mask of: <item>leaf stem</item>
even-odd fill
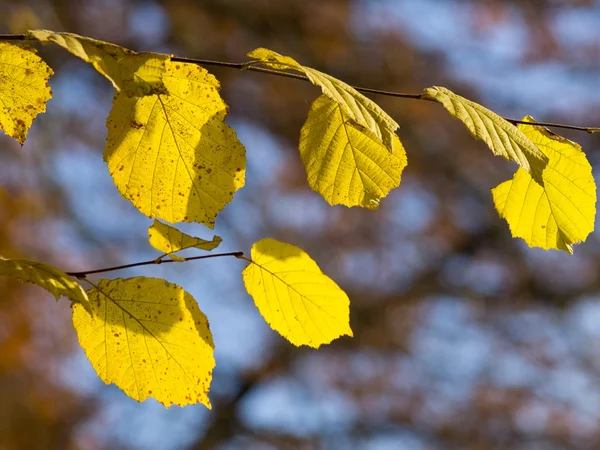
[[[247,257],[242,254],[238,255],[236,255],[236,258],[244,260],[250,263],[254,263],[254,261],[250,258]]]
[[[158,265],[166,263],[179,262],[181,261],[170,259],[165,260],[159,259],[150,260],[121,265],[98,269],[74,272],[65,272],[67,275],[82,279],[91,274],[101,273],[119,270],[148,265]],[[245,259],[242,251],[238,251],[234,252],[220,253],[182,258],[186,261],[189,261],[221,257],[233,256],[237,258]]]
[[[278,70],[253,66],[262,62],[256,60],[242,63],[237,63],[172,56],[171,60],[175,62],[181,62],[195,64],[203,66],[212,66],[228,68],[240,70],[257,72],[270,75],[296,79],[304,81],[311,81],[305,75],[297,74],[282,70]],[[586,132],[590,134],[600,131],[600,127],[590,127],[544,122],[540,122],[532,123],[510,118],[504,117],[504,119],[513,124],[526,124],[532,126],[542,126],[567,129]],[[394,97],[426,101],[435,101],[420,94],[414,93],[405,93],[381,90],[356,86],[350,86],[356,90],[365,93]],[[0,34],[0,41],[26,41],[39,42],[34,39],[28,39],[26,34]]]

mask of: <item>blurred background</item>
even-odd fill
[[[253,242],[268,235],[304,248],[350,295],[353,338],[343,338],[317,351],[294,347],[267,327],[241,284],[242,262],[232,258],[142,268],[107,275],[114,278],[140,275],[165,277],[190,291],[212,323],[217,363],[211,390],[212,412],[201,406],[164,408],[152,399],[140,404],[98,379],[76,341],[67,300],[56,303],[42,289],[0,278],[0,449],[351,449],[386,450],[599,449],[600,445],[600,242],[597,232],[575,248],[575,255],[531,249],[511,236],[507,225],[494,211],[490,188],[511,177],[517,166],[495,156],[437,104],[412,100],[372,97],[402,125],[398,132],[409,156],[400,187],[383,200],[378,212],[330,206],[308,187],[297,149],[299,131],[319,90],[307,83],[254,73],[207,67],[222,83],[222,94],[232,110],[227,120],[247,148],[247,183],[217,219],[215,232],[224,238],[222,251],[248,250]],[[431,85],[443,85],[510,118],[531,114],[538,120],[600,127],[600,1],[477,0],[184,0],[144,1],[0,0],[0,33],[18,33],[34,28],[68,31],[116,43],[133,49],[173,53],[181,56],[239,62],[255,47],[265,46],[356,85],[414,94]],[[0,137],[0,255],[43,260],[69,271],[96,268],[158,257],[145,240],[149,221],[118,195],[102,158],[113,87],[89,66],[56,47],[44,47],[39,52],[57,73],[51,80],[54,96],[36,121],[23,148],[4,135]],[[582,144],[596,172],[600,166],[600,135],[556,131]],[[212,238],[211,230],[193,223],[181,228],[199,237]]]

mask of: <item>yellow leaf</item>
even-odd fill
[[[308,182],[312,189],[320,193],[330,205],[362,206],[376,210],[380,199],[386,196],[390,190],[399,185],[402,172],[407,163],[405,151],[398,137],[394,134],[394,152],[390,153],[376,137],[366,129],[359,127],[352,121],[339,104],[322,95],[313,103],[307,119],[302,129],[299,148],[302,160],[307,171]]]
[[[252,246],[251,255],[252,262],[243,270],[243,278],[246,289],[252,297],[261,314],[269,325],[296,346],[306,345],[316,348],[343,335],[353,336],[349,324],[349,299],[345,292],[339,288],[335,282],[325,275],[307,253],[295,246],[272,239],[264,239],[257,242]]]
[[[208,393],[215,361],[213,356],[214,346],[207,319],[191,295],[178,286],[156,278],[135,277],[127,279],[100,280],[97,287],[89,290],[88,294],[94,313],[92,317],[76,305],[73,311],[73,325],[78,335],[79,342],[99,377],[107,384],[114,383],[130,397],[140,402],[152,397],[166,406],[202,403],[211,408]]]
[[[108,134],[104,157],[119,192],[147,216],[159,218],[171,223],[196,221],[203,223],[212,228],[216,216],[232,198],[235,192],[244,185],[245,167],[245,150],[233,130],[223,123],[228,108],[218,94],[219,82],[210,74],[198,65],[168,62],[163,80],[170,94],[165,95],[151,95],[143,97],[130,97],[116,93],[107,122]]]
[[[162,81],[162,77],[165,69],[165,62],[169,60],[168,55],[147,52],[139,53],[114,44],[77,35],[77,34],[44,30],[32,30],[27,33],[27,38],[37,40],[43,43],[54,43],[65,49],[74,55],[91,64],[95,69],[109,80],[117,90],[129,95],[140,96],[163,93],[167,93]]]
[[[0,129],[23,145],[27,135],[28,130],[38,114],[46,111],[46,103],[53,96],[48,81],[53,74],[52,69],[37,55],[33,49],[28,49],[9,43],[0,43]]]
[[[542,175],[543,185],[538,184],[523,168],[518,170],[512,180],[504,182],[492,190],[495,205],[501,217],[507,220],[513,236],[523,238],[529,246],[547,249],[560,249],[572,254],[572,245],[584,241],[594,228],[596,196],[596,188],[591,167],[579,145],[553,133],[544,127],[521,124],[518,128],[549,158],[549,162]],[[535,122],[532,117],[526,116],[523,121]]]
[[[257,59],[266,66],[277,69],[290,69],[298,71],[306,75],[313,84],[321,87],[323,93],[334,101],[338,103],[351,120],[368,129],[380,140],[389,151],[393,153],[395,130],[400,126],[389,115],[374,102],[360,93],[344,82],[320,71],[301,65],[293,59],[264,48],[258,48],[247,54],[249,57]]]
[[[197,248],[203,250],[210,251],[217,247],[222,242],[222,238],[218,236],[214,236],[212,241],[208,241],[200,238],[190,236],[182,232],[175,228],[155,220],[148,230],[150,244],[157,250],[169,255],[173,259],[180,261],[184,261],[184,259],[173,254],[175,252],[190,248]]]
[[[89,303],[88,297],[82,287],[76,280],[60,270],[50,265],[30,260],[20,259],[5,259],[0,256],[0,275],[15,277],[21,281],[33,283],[43,288],[53,294],[57,301],[63,295],[73,302],[81,304],[88,312],[91,311]]]
[[[449,111],[452,116],[462,121],[470,131],[474,137],[481,139],[487,144],[494,154],[516,162],[524,169],[532,175],[535,180],[541,183],[541,176],[548,162],[548,157],[529,139],[522,133],[521,129],[516,127],[495,113],[479,104],[458,95],[443,87],[432,87],[425,89],[423,96],[440,103]]]

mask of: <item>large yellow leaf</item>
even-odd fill
[[[178,286],[156,278],[135,277],[127,279],[100,280],[97,287],[87,291],[93,310],[93,317],[77,306],[73,310],[73,324],[79,338],[79,342],[100,378],[107,384],[114,383],[130,397],[140,402],[148,398],[154,398],[165,406],[194,404],[200,402],[210,408],[208,393],[215,361],[213,356],[214,346],[207,319],[191,295]]]
[[[243,270],[243,278],[246,289],[252,297],[261,314],[269,325],[296,346],[306,345],[316,348],[343,335],[353,336],[349,324],[349,300],[346,294],[335,282],[325,275],[307,253],[295,246],[272,239],[264,239],[257,242],[252,246],[251,255],[252,262]]]
[[[5,259],[0,256],[0,275],[14,277],[22,281],[35,284],[45,289],[52,294],[53,294],[57,301],[63,295],[73,302],[83,305],[85,309],[91,312],[88,297],[82,287],[76,280],[60,270],[50,265],[30,260],[20,259]]]
[[[521,124],[518,128],[549,158],[549,162],[542,175],[543,185],[538,184],[526,170],[519,169],[511,180],[503,183],[492,190],[495,206],[501,216],[507,220],[513,236],[523,238],[529,245],[549,249],[558,249],[573,253],[572,245],[584,241],[594,228],[596,196],[596,188],[591,167],[579,145],[555,134],[543,127]],[[523,121],[535,122],[532,117],[526,116]]]
[[[393,153],[395,130],[400,126],[389,115],[374,102],[360,93],[344,82],[320,71],[301,65],[292,58],[285,56],[264,48],[258,48],[247,54],[250,57],[259,60],[266,66],[277,69],[290,69],[298,71],[306,75],[313,84],[321,87],[323,93],[341,106],[350,119],[373,132],[389,151]]]
[[[245,168],[245,150],[233,130],[223,123],[228,108],[218,94],[219,82],[210,74],[198,65],[168,62],[163,80],[170,94],[132,97],[116,93],[107,121],[108,134],[104,157],[116,185],[122,195],[129,200],[143,213],[150,217],[159,218],[171,223],[197,221],[213,228],[215,217],[233,197],[234,193],[244,184]]]
[[[182,232],[175,228],[155,220],[148,230],[150,244],[156,249],[167,254],[173,259],[180,261],[184,261],[184,259],[172,253],[191,248],[197,248],[203,250],[210,251],[217,247],[222,242],[222,238],[218,236],[214,236],[211,242],[200,238],[190,236]]]
[[[74,55],[91,64],[96,70],[107,78],[117,90],[129,95],[141,96],[162,93],[167,93],[162,81],[165,68],[165,62],[169,60],[168,55],[147,52],[139,53],[114,44],[85,37],[76,34],[63,32],[55,32],[47,30],[32,30],[27,33],[27,38],[37,40],[43,43],[54,43],[67,50]]]
[[[405,151],[398,138],[394,133],[394,152],[390,153],[374,135],[351,120],[339,104],[322,94],[313,104],[307,119],[302,129],[299,148],[307,173],[308,181],[311,188],[320,193],[330,205],[362,206],[373,209],[377,208],[380,199],[386,196],[390,190],[399,185],[402,172],[407,163]]]
[[[462,97],[443,87],[431,87],[424,90],[423,96],[440,103],[449,111],[451,115],[463,122],[474,136],[484,141],[495,154],[516,162],[523,168],[532,175],[540,184],[542,173],[548,162],[548,158],[528,137],[523,134],[521,130],[490,110],[479,104]]]
[[[37,55],[33,49],[26,49],[10,43],[0,43],[0,128],[8,135],[14,138],[22,145],[26,138],[28,130],[36,116],[46,111],[46,104],[53,94],[47,80],[53,75],[52,69]]]

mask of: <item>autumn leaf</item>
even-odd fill
[[[62,271],[50,265],[35,261],[23,259],[7,259],[0,257],[0,275],[14,277],[22,281],[35,284],[43,288],[52,294],[57,300],[63,295],[73,302],[81,304],[89,312],[91,312],[88,297],[79,282]]]
[[[133,97],[116,93],[107,122],[108,134],[104,157],[114,181],[120,193],[145,215],[172,223],[184,221],[204,223],[212,229],[217,215],[233,197],[234,193],[244,185],[245,169],[245,150],[232,129],[223,123],[228,108],[218,94],[219,82],[203,68],[193,64],[176,63],[168,62],[163,80],[170,94]]]
[[[349,324],[349,299],[345,292],[332,280],[324,274],[307,253],[295,246],[269,238],[258,241],[252,246],[251,255],[252,262],[243,270],[243,280],[247,291],[252,297],[261,314],[269,325],[296,346],[306,345],[316,348],[343,335],[353,336]]]
[[[302,160],[307,172],[308,182],[312,189],[320,193],[330,205],[360,206],[372,209],[378,208],[380,199],[386,196],[390,190],[399,185],[402,172],[407,163],[406,154],[398,137],[394,134],[394,152],[390,153],[376,137],[368,130],[358,126],[352,121],[339,104],[322,95],[313,103],[307,119],[302,129],[299,148]]]
[[[542,174],[542,185],[538,184],[526,170],[520,168],[512,179],[501,184],[492,190],[495,205],[501,217],[507,220],[513,236],[523,238],[528,245],[548,249],[559,249],[573,254],[572,245],[584,241],[593,230],[596,210],[596,187],[589,162],[578,144],[555,134],[544,127],[521,124],[518,129],[529,139],[550,159]],[[535,123],[533,118],[526,116],[523,121]]]
[[[4,42],[0,44],[0,127],[5,133],[18,141],[21,145],[25,142],[29,128],[37,115],[46,111],[46,103],[53,96],[48,81],[53,74],[53,70],[36,54],[35,50]]]
[[[96,288],[89,289],[88,294],[94,314],[90,315],[76,305],[73,311],[73,325],[77,333],[80,343],[97,374],[107,384],[114,383],[130,397],[140,402],[152,397],[167,407],[173,404],[182,405],[201,403],[210,408],[208,393],[215,363],[213,354],[214,346],[207,319],[191,295],[177,285],[155,278],[136,277],[127,279],[100,280]]]
[[[165,64],[169,59],[169,55],[145,52],[139,53],[114,44],[85,37],[76,34],[63,32],[55,32],[47,30],[30,30],[27,34],[27,39],[34,40],[44,43],[53,43],[58,45],[91,65],[111,82],[116,89],[130,96],[140,96],[165,93],[167,92],[162,80],[165,69]]]
[[[434,100],[444,106],[452,116],[462,121],[470,131],[474,137],[481,139],[487,144],[494,154],[516,162],[531,175],[540,184],[542,179],[542,173],[548,162],[548,157],[518,128],[490,110],[478,104],[458,95],[443,87],[431,87],[424,90],[423,97]]]
[[[313,84],[321,87],[323,94],[338,103],[349,119],[370,130],[384,145],[391,153],[395,147],[394,142],[395,130],[400,126],[389,115],[374,102],[357,91],[352,87],[342,81],[320,71],[301,65],[292,58],[285,56],[264,48],[258,48],[247,54],[248,56],[257,60],[269,67],[277,69],[291,69],[305,74]]]
[[[173,254],[173,253],[190,248],[195,248],[203,250],[210,251],[217,247],[222,241],[222,237],[216,236],[210,241],[188,235],[175,228],[155,220],[148,230],[150,244],[157,250],[169,255],[173,259],[179,261],[184,261],[185,259]]]

